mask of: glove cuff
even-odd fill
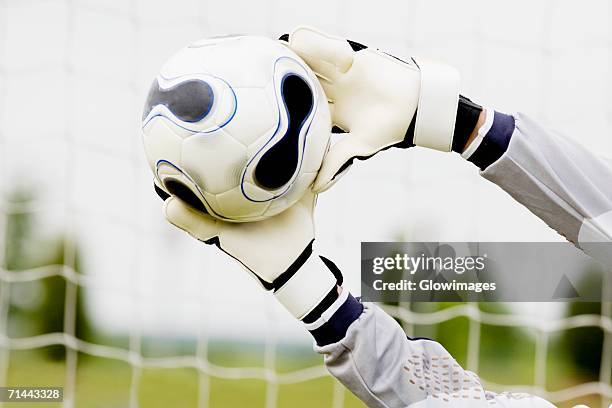
[[[313,254],[302,265],[282,286],[275,290],[274,295],[279,301],[296,319],[301,320],[317,307],[336,287],[337,283],[337,279],[319,256]]]
[[[421,146],[447,152],[451,152],[459,97],[459,75],[456,69],[446,65],[419,58],[414,60],[420,71],[420,90],[414,130],[414,145]]]
[[[352,296],[345,287],[341,293],[331,305],[320,315],[318,319],[310,323],[306,323],[305,326],[320,347],[337,342],[344,338],[351,324],[359,318],[363,312],[364,307],[360,302]]]

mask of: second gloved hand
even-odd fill
[[[294,317],[301,320],[314,310],[317,306],[326,307],[325,301],[331,303],[337,296],[336,284],[341,285],[341,277],[334,268],[330,268],[327,260],[313,253],[314,233],[313,214],[316,196],[310,192],[289,209],[276,216],[258,222],[246,223],[231,223],[218,220],[193,208],[177,197],[170,195],[155,184],[156,191],[164,201],[163,211],[167,221],[205,243],[214,245],[242,264],[260,283],[266,289],[272,291],[276,297]]]
[[[408,147],[415,145],[451,152],[459,99],[459,75],[455,69],[446,65],[418,58],[414,58],[404,61],[380,51],[349,40],[329,35],[308,27],[299,27],[290,34],[280,38],[287,41],[287,45],[308,63],[318,76],[329,100],[333,123],[347,133],[336,143],[330,147],[313,189],[318,192],[325,190],[347,169],[355,158],[365,159],[388,147]]]

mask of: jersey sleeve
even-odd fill
[[[327,370],[369,407],[380,408],[408,407],[412,408],[463,407],[477,408],[495,405],[501,408],[547,408],[555,406],[543,399],[525,394],[488,392],[477,375],[462,368],[441,344],[429,339],[408,338],[398,323],[381,309],[372,303],[362,303],[345,293],[317,322],[307,325],[316,340],[315,351],[323,354]],[[554,229],[595,258],[608,262],[612,252],[609,247],[590,246],[591,243],[612,243],[612,161],[593,154],[569,138],[544,128],[523,114],[509,115],[488,110],[487,119],[476,139],[462,155],[481,168],[481,175],[496,184]]]
[[[372,408],[419,407],[466,407],[474,408],[495,406],[512,408],[517,407],[548,408],[554,406],[539,398],[525,394],[509,393],[498,394],[485,391],[479,377],[475,374],[462,368],[441,344],[428,339],[409,339],[397,322],[373,303],[364,303],[362,313],[352,322],[341,341],[329,344],[315,346],[315,351],[323,354],[327,370],[367,405]],[[359,302],[351,297],[349,301]]]
[[[463,155],[481,168],[481,175],[496,184],[563,236],[592,256],[605,262],[610,262],[610,245],[599,245],[612,242],[612,160],[601,157],[587,150],[578,143],[554,131],[546,129],[524,114],[508,115],[489,111],[486,118],[492,118],[492,123],[485,123],[473,145]]]

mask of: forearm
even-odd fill
[[[485,391],[477,375],[462,368],[441,344],[429,339],[409,339],[397,322],[373,303],[366,303],[362,306],[362,312],[346,326],[347,313],[337,313],[331,316],[329,322],[340,327],[348,327],[344,336],[337,342],[315,346],[315,350],[325,356],[325,363],[328,370],[333,375],[369,407],[378,408],[413,407],[430,407],[447,406],[467,408],[489,407],[491,403],[501,407],[517,407],[550,408],[551,404],[537,397],[505,393],[497,394]],[[361,304],[354,299],[349,298],[348,303],[354,308]]]
[[[496,184],[567,239],[597,257],[588,247],[588,242],[611,242],[612,235],[612,162],[588,151],[574,141],[540,126],[536,122],[522,114],[512,116],[489,110],[483,110],[474,131],[470,136],[462,155],[481,169],[482,176]]]

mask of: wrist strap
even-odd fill
[[[452,150],[460,154],[462,153],[470,136],[476,127],[478,120],[483,108],[469,99],[461,95],[460,94],[453,139]]]
[[[318,255],[311,255],[301,267],[279,288],[274,293],[275,296],[296,319],[300,320],[310,313],[336,286],[337,280],[333,273],[331,272]]]
[[[323,311],[317,319],[312,322],[304,322],[307,330],[312,331],[319,328],[331,319],[331,318],[337,311],[346,301],[348,298],[349,292],[347,289],[343,289],[340,295],[337,295],[336,299]]]
[[[425,59],[419,58],[414,61],[419,66],[421,76],[420,85],[420,91],[415,123],[414,142],[417,145],[447,152],[451,151],[459,97],[459,74],[455,68]]]

